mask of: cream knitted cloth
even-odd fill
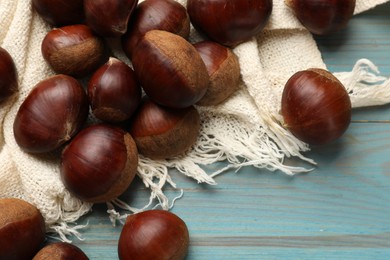
[[[224,160],[230,161],[229,167],[239,167],[247,165],[273,170],[280,170],[288,174],[293,174],[306,171],[304,168],[292,167],[283,164],[284,158],[294,156],[315,163],[309,158],[303,157],[301,153],[310,148],[295,138],[278,124],[281,93],[285,82],[295,71],[311,67],[326,68],[315,42],[309,32],[304,29],[281,0],[274,0],[273,14],[265,31],[256,38],[235,48],[234,52],[238,55],[241,67],[242,85],[238,92],[225,103],[217,107],[201,108],[202,126],[198,142],[185,156],[171,160],[153,161],[141,157],[138,172],[146,187],[150,188],[152,198],[149,207],[156,204],[168,210],[170,202],[161,190],[166,183],[175,187],[167,168],[174,168],[201,183],[216,184],[213,177],[225,168],[212,175],[208,174],[198,166]],[[59,176],[59,161],[58,154],[50,154],[37,156],[27,154],[19,149],[14,139],[12,127],[15,115],[20,105],[33,87],[41,80],[53,74],[43,60],[40,50],[41,41],[50,28],[31,9],[30,0],[0,0],[0,45],[9,51],[15,61],[19,76],[19,94],[13,99],[0,105],[0,197],[16,197],[24,199],[36,205],[44,215],[49,230],[56,231],[65,241],[66,235],[77,234],[78,226],[69,225],[89,211],[92,205],[76,199],[64,188]],[[385,104],[390,101],[390,83],[388,79],[379,76],[375,67],[369,60],[359,60],[352,72],[335,74],[352,93],[351,98],[354,107]],[[357,0],[356,13],[362,12],[388,0]],[[115,205],[127,208],[120,200],[107,203],[112,221],[123,218],[116,210]],[[112,46],[117,57],[129,62],[114,42]],[[191,41],[201,40],[199,35],[192,29]],[[180,0],[181,4],[186,5],[186,0]],[[138,210],[127,207],[131,212]]]

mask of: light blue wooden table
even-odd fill
[[[191,240],[188,259],[368,259],[390,259],[390,105],[381,107],[353,110],[353,121],[347,133],[337,142],[331,145],[314,149],[307,155],[318,161],[318,166],[312,173],[289,177],[279,172],[273,173],[248,167],[238,172],[229,172],[217,178],[218,186],[200,186],[192,180],[173,172],[174,180],[185,192],[184,197],[177,201],[172,211],[177,214],[188,224]],[[358,58],[368,58],[378,65],[383,75],[390,76],[390,4],[385,4],[373,10],[353,18],[347,30],[326,38],[317,38],[321,50],[326,63],[331,71],[349,71]],[[105,206],[96,206],[91,214],[77,222],[83,224],[89,221],[89,227],[83,233],[85,241],[75,240],[75,244],[84,250],[91,259],[117,259],[117,242],[122,226],[113,227],[107,217]],[[136,182],[131,187],[132,192],[127,193],[125,200],[136,206],[142,206],[147,202],[149,194],[140,182]],[[179,191],[166,189],[173,198]]]

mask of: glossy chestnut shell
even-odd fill
[[[293,11],[295,15],[302,24],[304,26],[311,32],[318,35],[324,35],[336,32],[346,27],[354,12],[356,0],[285,0],[285,2]]]
[[[328,71],[314,68],[295,73],[287,82],[283,91],[281,113],[284,120],[284,124],[291,132],[295,136],[302,141],[312,145],[322,145],[327,144],[339,138],[347,129],[351,120],[351,102],[347,91],[340,81]]]
[[[45,221],[39,210],[33,205],[23,200],[14,198],[0,198],[0,259],[14,260],[27,259],[31,259],[39,249],[39,247],[43,244],[45,237]]]
[[[162,105],[177,108],[189,107],[199,101],[203,96],[207,90],[209,82],[209,77],[206,66],[194,46],[183,38],[179,36],[169,32],[157,30],[153,30],[146,33],[139,42],[135,51],[132,62],[137,76],[146,94],[155,102]]]
[[[240,0],[187,0],[187,9],[193,26],[200,32],[204,34],[210,39],[219,43],[230,47],[234,47],[239,44],[248,40],[260,33],[266,25],[272,12],[273,2],[272,0],[248,0],[244,1]]]
[[[227,99],[238,89],[240,81],[240,67],[238,59],[231,49],[211,41],[203,41],[194,44],[194,46],[200,55],[205,64],[210,77],[210,82],[206,92],[202,99],[197,102],[197,105],[207,106],[218,105]]]
[[[27,152],[34,153],[42,153],[55,150],[68,141],[81,129],[85,122],[88,114],[88,99],[84,89],[78,81],[72,77],[59,74],[41,81],[35,86],[21,105],[15,117],[13,128],[15,140],[20,147]]]
[[[7,99],[15,93],[18,89],[17,74],[17,70],[14,62],[12,57],[11,56],[8,52],[8,51],[1,47],[0,48],[0,103]]]
[[[99,119],[108,122],[121,122],[130,118],[135,111],[141,101],[141,96],[142,92],[134,71],[125,63],[115,58],[110,58],[108,62],[98,69],[93,75],[88,84],[88,94],[93,114]]]
[[[198,112],[193,106],[185,108],[172,108],[164,107],[155,103],[149,99],[144,99],[136,113],[132,119],[129,130],[134,139],[141,154],[152,159],[165,159],[180,155],[189,149],[196,141],[198,137],[200,128],[200,117]]]
[[[86,22],[89,27],[94,31],[101,36],[106,37],[119,37],[124,34],[127,30],[129,19],[138,3],[138,0],[84,0],[84,6],[86,18]]]
[[[48,245],[44,247],[36,254],[32,260],[72,260],[87,260],[89,259],[86,255],[81,249],[74,245],[69,243],[63,242],[57,242]]]
[[[134,50],[140,38],[147,32],[151,30],[161,30],[170,32],[179,35],[186,39],[189,37],[190,29],[190,20],[185,7],[178,2],[173,0],[145,0],[138,5],[133,14],[129,23],[128,31],[122,38],[122,47],[128,57],[131,59],[133,50]]]
[[[154,259],[165,260],[181,260],[185,258],[187,254],[189,245],[189,234],[188,229],[184,221],[176,215],[167,211],[161,210],[150,210],[128,216],[121,232],[118,245],[118,251],[119,259],[122,260]]]
[[[78,24],[83,22],[84,18],[83,0],[32,0],[32,5],[34,9],[45,21],[51,25],[58,27],[74,24]]]
[[[41,48],[42,54],[44,58],[54,71],[58,74],[64,74],[79,77],[86,76],[96,70],[100,66],[106,62],[108,58],[106,48],[103,39],[99,37],[86,25],[78,24],[80,25],[71,25],[58,28],[55,28],[48,33],[43,40]]]
[[[85,201],[96,203],[109,201],[121,195],[128,187],[135,176],[138,164],[138,152],[132,136],[121,128],[106,124],[96,124],[88,127],[82,130],[70,143],[64,150],[62,154],[61,167],[61,177],[66,188],[76,196]]]

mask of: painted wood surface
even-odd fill
[[[244,168],[237,172],[227,172],[217,178],[218,186],[199,185],[192,180],[173,172],[174,180],[180,188],[184,188],[184,197],[177,201],[172,211],[180,216],[188,225],[191,238],[188,260],[208,259],[390,259],[390,105],[381,107],[358,109],[353,111],[353,122],[347,132],[338,142],[324,147],[314,148],[307,154],[317,161],[318,165],[311,173],[290,177],[278,172],[273,173],[248,167]],[[358,58],[370,58],[380,69],[383,75],[390,76],[390,4],[385,4],[363,14],[354,17],[347,29],[328,38],[316,37],[325,61],[331,71],[349,71]],[[90,223],[83,233],[84,241],[75,240],[74,243],[84,250],[91,259],[117,259],[117,243],[122,226],[113,227],[106,214],[104,205],[94,206],[93,212],[80,220],[78,224]],[[147,202],[149,193],[137,180],[123,197],[134,206],[142,206]],[[173,198],[181,192],[169,187],[165,190]],[[294,159],[287,162],[295,165]]]

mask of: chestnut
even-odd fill
[[[129,186],[136,174],[138,163],[138,152],[133,139],[130,134],[126,132],[121,128],[107,124],[96,124],[83,129],[63,150],[61,161],[61,178],[66,188],[76,196],[85,201],[95,203],[110,201],[123,193]]]
[[[21,105],[16,115],[13,126],[14,136],[17,143],[21,148],[27,152],[34,153],[42,153],[52,151],[58,148],[73,137],[82,127],[86,120],[88,113],[88,99],[84,89],[77,80],[69,76],[59,74],[43,80],[35,86]]]
[[[26,201],[15,198],[0,198],[0,259],[14,260],[27,259],[32,259],[43,243],[45,238],[45,221],[39,210],[33,205]]]
[[[0,48],[0,103],[2,102],[11,96],[16,92],[18,88],[17,75],[17,70],[14,62],[12,57],[11,56],[8,52],[8,51],[1,47]]]
[[[354,12],[356,0],[289,0],[285,0],[286,5],[290,7],[297,18],[302,24],[305,27],[312,33],[318,35],[324,35],[336,32],[346,27]]]
[[[154,101],[162,105],[177,108],[189,107],[197,102],[202,98],[206,91],[209,83],[209,77],[206,66],[194,46],[183,38],[179,36],[169,32],[158,30],[151,30],[144,35],[138,43],[134,53],[132,62],[137,76],[146,94]]]
[[[118,254],[120,260],[131,260],[145,259],[176,260],[180,260],[185,258],[187,254],[189,246],[189,231],[184,221],[176,215],[170,212],[162,210],[149,210],[128,216],[121,232],[118,245]]]
[[[193,44],[200,55],[205,64],[210,77],[210,82],[206,92],[202,99],[197,102],[197,105],[206,106],[218,105],[224,101],[234,93],[238,88],[240,81],[240,65],[237,56],[228,48],[212,41],[204,41]]]
[[[284,121],[284,126],[288,128],[292,134],[302,141],[312,145],[322,145],[327,144],[339,138],[345,132],[349,125],[351,120],[351,102],[347,91],[340,81],[332,74],[324,69],[313,68],[306,70],[300,71],[296,73],[287,81],[282,94],[281,111]]]
[[[86,255],[81,249],[74,245],[69,243],[63,242],[57,242],[45,246],[36,254],[32,260],[66,260],[70,259],[75,260],[87,260],[89,259]]]
[[[249,1],[235,0],[187,0],[187,10],[193,25],[197,30],[205,35],[212,40],[224,45],[231,47],[235,47],[239,44],[248,40],[260,33],[264,28],[268,21],[272,11],[273,1],[271,0],[253,0]]]
[[[127,56],[131,59],[132,55],[132,52],[140,38],[147,32],[151,30],[161,30],[170,32],[181,36],[186,39],[189,37],[190,29],[190,22],[188,14],[184,6],[173,0],[145,0],[138,5],[131,18],[127,32],[122,38],[122,47]]]
[[[34,10],[49,24],[57,27],[74,24],[78,24],[83,22],[84,18],[83,0],[32,0],[32,5]]]
[[[98,69],[91,78],[88,85],[88,95],[93,113],[97,118],[107,122],[120,122],[129,119],[140,103],[142,91],[134,72],[127,64],[115,58],[111,57],[108,62]]]
[[[127,30],[129,19],[134,10],[138,3],[138,0],[84,0],[84,5],[86,20],[87,25],[94,31],[101,36],[106,37],[119,37],[124,34]]]
[[[139,108],[132,119],[129,130],[137,145],[139,153],[152,159],[164,159],[173,157],[182,154],[192,146],[196,142],[200,129],[200,117],[198,112],[193,106],[185,108],[172,108],[164,107],[155,103],[148,98],[144,98]]]
[[[79,24],[77,25],[71,25],[53,29],[47,34],[43,40],[41,48],[42,54],[44,58],[54,71],[59,74],[65,74],[77,77],[83,77],[96,70],[100,66],[106,62],[108,58],[104,40],[94,34],[90,28],[85,25]]]

